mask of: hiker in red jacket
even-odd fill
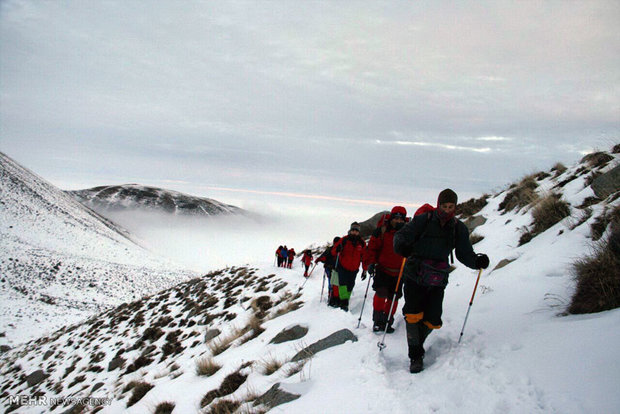
[[[287,263],[287,268],[291,269],[294,258],[296,254],[296,253],[293,247],[288,250]]]
[[[361,263],[363,268],[362,280],[366,279],[366,266],[362,264],[362,257],[366,244],[360,235],[361,227],[359,223],[355,222],[351,224],[348,234],[335,243],[331,251],[332,255],[336,257],[337,266],[332,273],[333,306],[337,306],[348,312],[349,301],[358,271]]]
[[[328,296],[328,301],[327,299],[328,306],[334,306],[332,298],[333,294],[333,290],[331,287],[332,270],[334,269],[336,258],[331,253],[331,249],[335,243],[337,243],[340,239],[340,237],[335,237],[331,246],[328,246],[322,254],[315,259],[315,265],[322,261],[324,268],[324,278],[326,278],[328,286],[327,290]]]
[[[313,259],[313,257],[310,251],[311,250],[306,250],[303,252],[303,256],[301,260],[305,267],[304,276],[304,277],[308,277],[308,270]]]
[[[390,213],[379,225],[370,238],[364,257],[364,262],[373,280],[373,289],[375,293],[373,301],[373,332],[394,332],[392,325],[394,320],[393,316],[397,308],[398,300],[402,295],[401,288],[402,282],[397,286],[398,278],[403,261],[403,257],[394,252],[393,244],[394,234],[405,224],[407,211],[403,206],[394,206]]]

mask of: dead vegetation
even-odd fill
[[[462,221],[474,215],[484,208],[488,203],[487,199],[491,196],[486,194],[481,197],[477,199],[473,198],[463,203],[458,204],[456,208],[456,215],[460,217]]]
[[[539,197],[536,191],[538,184],[534,175],[524,177],[518,184],[513,185],[499,206],[500,211],[508,212],[516,209],[518,210],[536,201]]]
[[[599,312],[620,307],[620,225],[614,224],[610,232],[609,236],[595,245],[591,254],[575,262],[573,266],[573,273],[577,283],[577,287],[568,310],[571,313],[575,314]]]
[[[519,241],[519,245],[522,245],[528,242],[534,237],[548,229],[566,217],[570,216],[570,207],[568,203],[562,199],[561,195],[556,193],[551,193],[538,201],[532,210],[533,222],[530,229],[524,233],[522,235]]]
[[[134,385],[131,396],[127,403],[127,407],[130,407],[136,403],[144,397],[154,386],[146,382],[139,382]]]
[[[196,362],[196,375],[200,376],[204,376],[208,377],[214,375],[222,366],[216,362],[214,360],[212,357],[200,357]]]

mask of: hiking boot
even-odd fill
[[[421,358],[417,358],[419,359],[412,359],[410,363],[410,373],[417,373],[421,372],[424,368],[423,363],[423,359]]]
[[[391,324],[388,324],[386,329],[386,333],[390,334],[394,332],[395,330],[392,326]]]
[[[381,332],[385,330],[385,325],[377,322],[375,322],[372,329],[374,333],[375,332]]]

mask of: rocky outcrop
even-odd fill
[[[348,341],[356,342],[359,339],[349,329],[342,329],[314,343],[298,352],[291,360],[291,362],[297,362],[311,357],[317,353],[329,348],[346,343]]]

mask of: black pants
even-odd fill
[[[408,323],[416,323],[421,322],[432,329],[439,329],[442,325],[442,305],[445,287],[425,286],[419,285],[410,279],[406,279],[404,285],[404,295],[405,303],[403,307],[403,313]]]

